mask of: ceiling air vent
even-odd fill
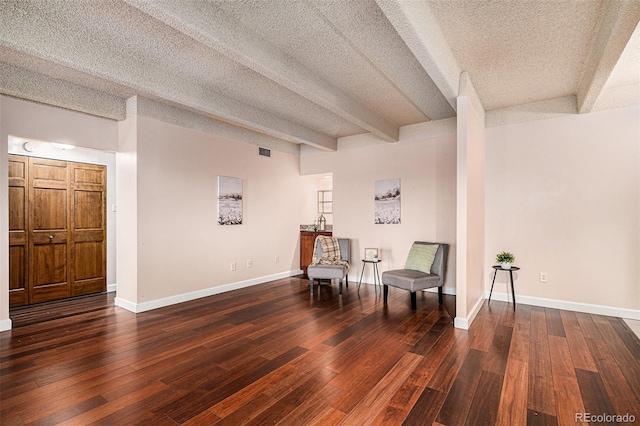
[[[261,156],[270,157],[271,155],[271,150],[266,148],[260,147],[259,148],[259,155]]]

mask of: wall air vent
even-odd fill
[[[271,157],[271,150],[266,148],[260,147],[259,148],[259,154],[260,156]]]

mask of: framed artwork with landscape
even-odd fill
[[[243,180],[239,178],[222,176],[218,176],[218,225],[240,225],[243,221]]]
[[[394,179],[379,180],[375,181],[374,192],[374,224],[401,224],[401,212],[400,205],[401,201],[400,178]]]

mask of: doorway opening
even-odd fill
[[[39,141],[9,136],[9,299],[11,308],[115,290],[115,283],[111,283],[110,278],[115,275],[115,256],[111,253],[115,248],[115,216],[115,204],[109,202],[115,199],[115,154],[107,152]]]

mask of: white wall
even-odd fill
[[[170,301],[181,295],[203,291],[226,285],[299,271],[299,224],[303,223],[302,192],[308,189],[299,177],[298,155],[273,151],[270,158],[258,156],[257,146],[227,139],[138,115],[137,123],[137,299],[126,301],[138,306],[147,306],[161,299]],[[222,226],[217,224],[217,176],[239,177],[243,179],[243,197],[244,219],[242,225]],[[229,265],[236,261],[237,271],[231,271]],[[247,259],[252,259],[252,268],[247,268]]]
[[[563,307],[583,309],[585,304],[619,308],[614,314],[640,318],[640,177],[640,109],[635,107],[512,125],[487,129],[486,156],[486,265],[495,264],[495,254],[503,250],[514,252],[516,259],[515,264],[523,269],[517,274],[516,298],[530,298],[530,303],[539,304],[552,300],[570,302]],[[506,274],[499,274],[494,291],[505,292]],[[485,277],[486,291],[490,287],[492,274],[488,270]],[[548,273],[548,283],[539,282],[539,272]]]
[[[145,117],[134,115],[121,123],[0,96],[0,132],[6,148],[9,134],[33,139],[69,143],[82,147],[117,151],[118,248],[116,256],[108,256],[109,265],[117,257],[120,261],[115,275],[110,265],[108,281],[124,280],[118,287],[118,299],[135,305],[164,299],[175,302],[176,296],[239,283],[254,283],[270,278],[297,273],[299,269],[299,225],[308,222],[302,200],[307,192],[315,198],[319,183],[300,178],[297,151],[289,153],[272,151],[272,158],[258,157],[256,146],[226,139]],[[243,226],[217,226],[217,175],[243,177],[245,196]],[[0,329],[10,329],[8,301],[8,241],[7,148],[1,151],[2,171],[1,178],[0,235],[0,262],[6,267],[0,268]],[[81,148],[61,154],[76,156],[70,160],[80,161]],[[230,272],[230,262],[236,262],[237,271]],[[253,261],[252,269],[245,266],[248,259]],[[136,111],[135,97],[129,102]],[[109,231],[116,231],[116,226],[109,226]]]
[[[353,238],[353,257],[358,259],[366,246],[381,248],[382,270],[402,267],[412,241],[421,239],[452,243],[445,292],[455,293],[456,191],[456,120],[443,120],[402,128],[399,143],[385,143],[366,135],[340,139],[340,151],[304,157],[272,150],[272,159],[257,156],[257,147],[144,117],[120,124],[120,149],[117,122],[0,96],[0,141],[6,148],[10,135],[112,151],[117,151],[118,188],[130,188],[137,178],[134,236],[119,227],[119,239],[137,238],[137,256],[130,294],[124,287],[119,295],[139,303],[295,271],[299,266],[299,224],[310,222],[304,194],[317,190],[317,184],[299,176],[333,172],[334,234]],[[486,154],[484,290],[489,289],[495,253],[504,250],[513,251],[521,269],[516,282],[516,296],[535,301],[555,300],[581,305],[593,305],[618,308],[618,314],[634,317],[640,309],[640,109],[636,107],[486,129]],[[216,179],[219,174],[244,178],[245,225],[221,227],[216,224]],[[0,330],[10,327],[8,301],[8,240],[7,149],[1,149],[0,160]],[[376,179],[402,178],[402,225],[373,225],[373,186]],[[132,180],[119,175],[122,163],[134,164]],[[505,276],[497,276],[496,292],[504,291]],[[547,272],[550,282],[543,284],[538,281],[539,272]],[[357,261],[350,277],[356,281],[361,269]],[[131,147],[121,138],[132,138],[138,146]],[[228,270],[231,261],[237,262],[237,272]],[[245,267],[248,258],[254,262],[251,270]],[[370,268],[364,280],[372,282]],[[128,206],[118,205],[119,213]]]
[[[400,142],[387,144],[372,136],[364,135],[339,139],[338,151],[300,157],[302,175],[333,172],[333,230],[335,236],[352,239],[352,256],[354,260],[349,279],[355,282],[359,279],[364,248],[379,248],[382,261],[379,271],[402,268],[413,241],[420,240],[449,243],[455,251],[455,187],[456,149],[455,120],[443,120],[402,128]],[[374,224],[374,182],[379,179],[401,178],[401,224],[393,225]],[[455,293],[455,257],[450,254],[445,292]],[[373,282],[372,271],[370,266],[365,272],[365,282]]]
[[[70,111],[20,100],[0,95],[0,171],[0,330],[10,328],[8,297],[8,189],[7,171],[9,139],[9,135],[42,141],[66,143],[81,147],[109,151],[116,151],[118,142],[118,129],[117,122]],[[94,158],[100,164],[107,164],[109,155],[78,151],[61,154],[73,161],[82,161],[88,157]],[[111,259],[108,254],[108,283],[114,283],[113,273],[116,263],[109,263]],[[115,219],[109,211],[108,216],[108,233]],[[113,245],[107,250],[112,253]]]

